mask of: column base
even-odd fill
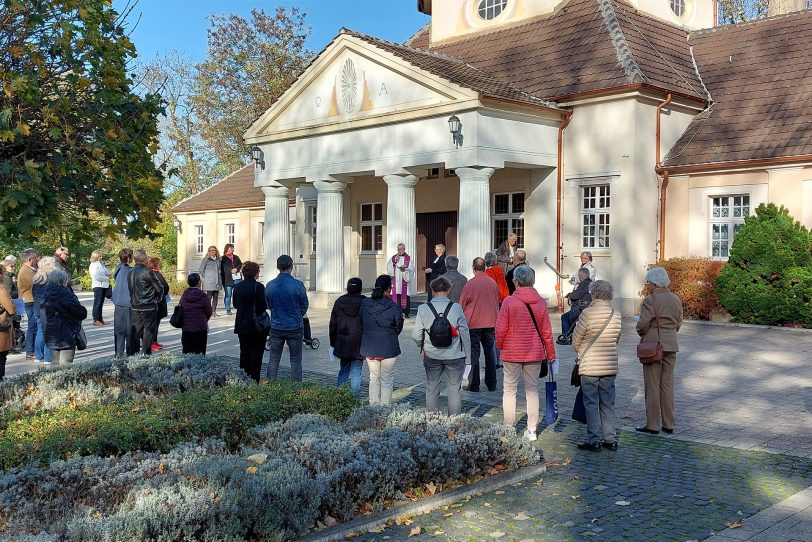
[[[319,309],[331,308],[337,298],[345,293],[340,293],[317,291],[308,291],[307,294],[310,308]]]

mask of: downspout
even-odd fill
[[[558,151],[557,174],[557,204],[556,227],[556,276],[557,274],[556,290],[558,306],[558,311],[563,314],[564,304],[564,299],[561,290],[561,258],[562,246],[561,239],[562,217],[563,177],[563,132],[570,122],[572,115],[572,111],[564,112],[564,116],[558,130]]]
[[[670,103],[672,99],[672,94],[668,93],[665,100],[657,106],[656,131],[656,152],[655,171],[658,173],[662,171],[663,177],[663,181],[660,190],[660,233],[659,260],[662,261],[665,257],[665,224],[666,202],[666,192],[669,181],[669,173],[667,169],[661,169],[661,115],[662,109]]]

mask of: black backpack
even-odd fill
[[[442,314],[438,313],[431,302],[427,303],[434,316],[434,320],[429,329],[429,338],[432,345],[437,348],[442,348],[449,347],[452,343],[453,338],[452,327],[448,319],[448,315],[452,307],[453,303],[449,302],[445,310]]]

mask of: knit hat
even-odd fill
[[[355,277],[348,279],[347,286],[347,294],[357,294],[361,293],[362,289],[362,279]]]

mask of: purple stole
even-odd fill
[[[397,265],[400,256],[396,253],[392,258],[393,269],[394,271],[393,277],[392,300],[396,303],[398,302],[395,285]],[[400,305],[404,310],[407,305],[408,287],[408,283],[404,280],[402,280]],[[407,269],[410,263],[410,256],[406,253],[404,253],[404,264]]]

